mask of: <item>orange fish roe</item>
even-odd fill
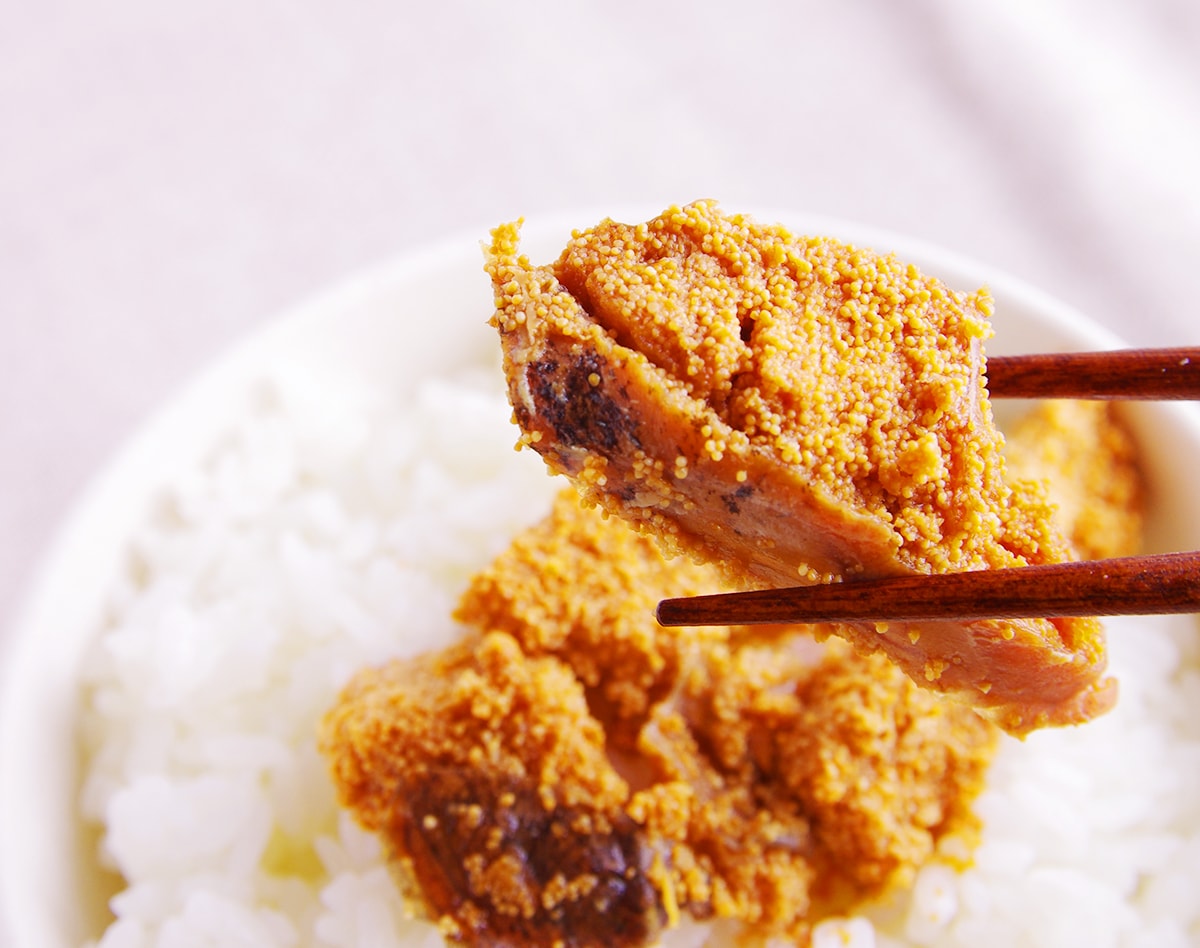
[[[969,853],[979,827],[970,809],[996,745],[996,730],[964,706],[939,701],[879,657],[859,657],[838,642],[825,651],[801,630],[710,630],[681,635],[658,627],[646,605],[669,591],[714,588],[715,570],[673,560],[627,526],[563,495],[545,521],[529,530],[473,581],[457,612],[473,635],[445,653],[361,671],[323,722],[321,741],[342,801],[362,824],[383,836],[411,899],[453,938],[475,945],[643,946],[686,916],[736,922],[750,944],[781,934],[803,945],[813,922],[904,884],[935,854]]]
[[[683,660],[704,643],[723,639],[723,630],[682,629],[666,635],[650,618],[663,595],[689,596],[721,591],[724,587],[716,568],[677,559],[669,560],[655,541],[617,522],[581,512],[579,497],[569,488],[557,497],[551,515],[516,539],[488,568],[475,575],[461,600],[455,617],[472,627],[511,634],[529,655],[553,654],[567,660],[587,690],[593,710],[600,710],[611,740],[641,726],[654,703],[662,699],[674,686]]]
[[[976,416],[980,340],[988,336],[991,301],[984,292],[962,297],[904,263],[822,238],[798,239],[780,227],[757,227],[745,218],[720,216],[711,203],[700,202],[634,227],[609,222],[573,239],[553,269],[556,276],[592,318],[625,348],[639,352],[683,386],[689,397],[706,402],[721,423],[702,426],[705,454],[714,461],[764,447],[788,464],[806,468],[813,488],[841,503],[862,508],[892,525],[899,555],[943,570],[978,564],[998,555],[988,540],[997,514],[973,480],[998,481],[988,438]]]
[[[409,898],[438,921],[447,937],[479,944],[602,946],[604,932],[626,932],[622,945],[651,942],[667,918],[658,893],[646,876],[651,859],[638,827],[622,810],[629,788],[607,760],[602,726],[588,714],[581,687],[567,666],[552,658],[527,659],[513,639],[498,632],[441,654],[359,673],[322,725],[321,746],[330,760],[340,798],[364,827],[382,834]]]
[[[919,572],[996,568],[1063,561],[1072,553],[1052,524],[1052,510],[1040,486],[1006,480],[1002,446],[986,397],[983,345],[992,303],[985,291],[962,295],[896,259],[823,238],[808,238],[697,202],[633,226],[609,221],[575,234],[555,264],[537,267],[519,255],[516,225],[497,227],[487,257],[510,394],[523,443],[539,452],[552,470],[569,475],[585,498],[633,522],[666,545],[720,565],[733,580],[748,585],[787,585]],[[1088,720],[1112,706],[1116,685],[1106,677],[1103,631],[1093,619],[839,626],[860,651],[883,651],[917,682],[975,705],[1013,733]]]
[[[1050,400],[1042,403],[1019,420],[1009,432],[1006,454],[1011,477],[1071,487],[1052,494],[1057,506],[1056,519],[1081,559],[1095,559],[1133,555],[1139,551],[1144,524],[1145,493],[1134,440],[1114,405],[1104,402]]]

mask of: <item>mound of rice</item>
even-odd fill
[[[468,577],[504,548],[514,533],[543,516],[557,487],[533,454],[517,454],[497,371],[424,384],[416,397],[388,401],[312,390],[302,377],[280,376],[260,381],[240,418],[195,470],[165,491],[133,545],[128,569],[86,665],[84,819],[104,827],[98,861],[125,879],[100,947],[441,945],[435,928],[406,914],[376,841],[339,812],[314,740],[316,724],[355,668],[445,645],[461,633],[448,616]],[[1122,679],[1118,710],[1083,729],[1035,733],[1023,743],[1007,739],[979,807],[987,826],[973,869],[960,875],[936,863],[923,869],[914,888],[861,918],[827,921],[817,928],[815,945],[887,948],[894,945],[1182,946],[1200,943],[1200,713],[1200,635],[1191,617],[1110,622],[1114,672]],[[690,922],[667,937],[677,948],[726,941],[728,931]]]

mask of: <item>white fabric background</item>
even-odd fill
[[[425,242],[515,217],[641,202],[717,197],[726,207],[774,205],[856,220],[946,244],[1032,281],[1140,345],[1200,343],[1196,274],[1200,259],[1200,5],[1188,0],[953,0],[673,3],[644,0],[487,4],[212,0],[178,3],[143,0],[0,0],[0,629],[10,625],[39,559],[81,489],[129,433],[186,378],[260,323],[333,281]]]

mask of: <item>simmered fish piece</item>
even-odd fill
[[[497,227],[488,256],[510,396],[523,443],[538,451],[552,470],[568,474],[585,497],[658,537],[668,547],[715,563],[745,585],[788,585],[924,572],[997,568],[1063,561],[1072,553],[1051,522],[1051,508],[1039,486],[1007,482],[1000,436],[987,401],[982,342],[989,333],[990,299],[984,291],[964,296],[891,257],[721,214],[713,203],[698,202],[634,226],[607,221],[574,237],[554,264],[536,267],[519,254],[516,225]],[[1104,677],[1106,658],[1102,628],[1092,619],[899,623],[837,627],[860,651],[883,651],[916,682],[970,703],[1012,733],[1089,720],[1114,704],[1116,683]]]

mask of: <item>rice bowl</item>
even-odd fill
[[[79,945],[103,935],[103,912],[80,919],[78,905],[103,903],[108,884],[80,815],[109,823],[106,857],[136,883],[115,902],[124,920],[100,944],[182,943],[186,936],[223,944],[355,944],[382,937],[439,943],[430,925],[407,919],[374,840],[338,813],[311,740],[315,721],[356,666],[442,644],[456,634],[449,615],[457,588],[520,527],[539,517],[556,488],[531,454],[516,454],[486,318],[490,298],[477,243],[481,233],[386,268],[285,319],[219,365],[155,420],[98,484],[69,526],[19,627],[4,694],[3,825],[4,911],[18,945]],[[911,897],[879,908],[872,918],[826,923],[816,937],[838,944],[983,944],[1189,944],[1200,934],[1188,882],[1200,876],[1200,727],[1200,643],[1194,617],[1110,621],[1114,671],[1123,682],[1118,710],[1092,726],[1007,743],[979,808],[988,826],[974,869],[960,877],[935,864],[920,875]],[[990,286],[998,302],[992,353],[1110,347],[1117,342],[1036,291],[939,250],[864,229],[767,211],[757,216],[899,254],[956,287]],[[1131,406],[1154,493],[1151,549],[1200,548],[1200,504],[1186,482],[1200,455],[1200,421],[1180,406]],[[564,223],[531,224],[525,231],[531,256],[552,256],[574,226],[603,216],[580,214]],[[703,943],[704,928],[690,925],[670,935],[673,944]],[[86,771],[75,759],[80,724],[89,759]]]

